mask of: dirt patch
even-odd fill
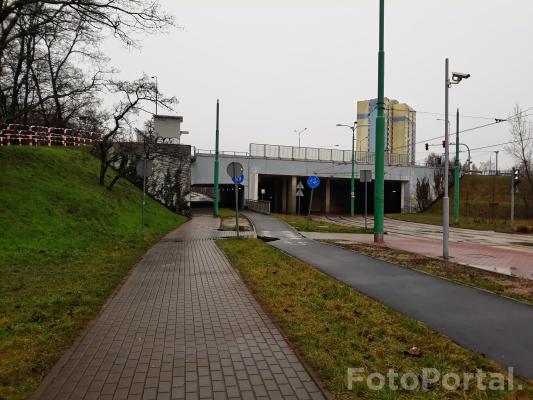
[[[235,217],[229,217],[227,218],[222,218],[221,221],[220,229],[223,230],[227,231],[236,230],[235,221]],[[242,231],[252,231],[252,226],[250,222],[247,218],[243,217],[239,217],[239,230]]]

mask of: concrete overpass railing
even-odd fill
[[[250,200],[250,199],[246,201],[246,204],[247,208],[253,211],[260,213],[269,215],[271,212],[271,203],[268,201],[254,200]]]
[[[256,158],[277,159],[305,161],[314,161],[337,162],[347,163],[351,162],[352,156],[352,152],[347,150],[289,146],[278,145],[260,144],[251,143],[249,155]],[[412,165],[408,154],[398,154],[385,152],[385,161],[387,165]],[[361,164],[374,164],[374,153],[356,151],[356,163]]]

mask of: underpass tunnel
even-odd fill
[[[214,187],[213,185],[193,185],[191,190],[195,195],[191,200],[191,207],[196,208],[209,208],[213,207]],[[221,184],[219,187],[219,208],[228,208],[235,209],[235,185],[231,184]],[[239,209],[242,209],[244,205],[245,194],[244,185],[238,185],[238,193]]]
[[[311,198],[311,190],[307,185],[308,176],[259,175],[257,199],[271,202],[271,211],[276,213],[289,214],[298,214],[298,199],[300,202],[300,215],[308,215]],[[321,185],[313,191],[312,207],[311,214],[350,214],[350,203],[351,183],[350,179],[321,177]],[[385,196],[385,213],[402,213],[402,198],[403,194],[401,181],[385,181],[384,192]],[[365,184],[356,179],[355,196],[355,210],[358,215],[364,214],[365,206]],[[367,185],[367,206],[368,214],[372,214],[374,210],[374,183],[370,181]],[[303,185],[303,196],[298,198],[296,195],[299,182]]]
[[[228,208],[235,209],[235,188],[238,187],[238,195],[239,209],[242,209],[244,202],[244,186],[240,185],[233,185],[220,185],[219,206],[221,208]]]

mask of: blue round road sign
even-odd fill
[[[242,184],[244,180],[244,175],[240,175],[240,176],[233,178],[232,177],[232,181],[236,184]]]
[[[320,184],[320,180],[318,176],[310,176],[307,181],[308,186],[312,189],[317,189]]]

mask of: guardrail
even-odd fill
[[[352,152],[348,150],[302,147],[262,144],[251,143],[250,146],[250,152],[228,151],[219,151],[220,155],[273,159],[280,159],[300,161],[319,161],[345,163],[350,163],[352,159]],[[385,164],[402,166],[415,165],[410,159],[409,154],[400,154],[385,152]],[[358,164],[374,164],[375,160],[375,153],[355,151],[355,162]],[[216,154],[214,150],[199,149],[193,148],[193,156],[201,154],[212,155]]]
[[[475,170],[477,171],[471,170],[467,172],[472,175],[493,176],[512,176],[512,170],[497,170],[499,171],[493,170],[483,171]]]
[[[246,203],[247,208],[253,211],[263,214],[270,215],[271,211],[270,210],[270,202],[268,201],[256,200],[247,200]]]
[[[249,153],[248,152],[230,151],[219,151],[220,156],[221,155],[226,155],[237,156],[248,157]],[[194,148],[194,155],[200,154],[204,154],[213,155],[217,152],[214,150],[198,149]]]
[[[250,146],[250,156],[258,158],[295,160],[308,161],[322,161],[348,163],[352,161],[352,152],[348,150],[287,146],[280,145],[258,144],[252,143]],[[385,163],[388,165],[413,165],[414,163],[410,161],[408,154],[400,154],[385,152]],[[375,157],[375,153],[357,151],[355,154],[355,161],[359,164],[374,164]]]
[[[85,146],[90,145],[94,142],[100,139],[96,137],[89,137],[66,135],[47,133],[34,133],[30,131],[18,131],[4,130],[0,132],[0,146]]]

